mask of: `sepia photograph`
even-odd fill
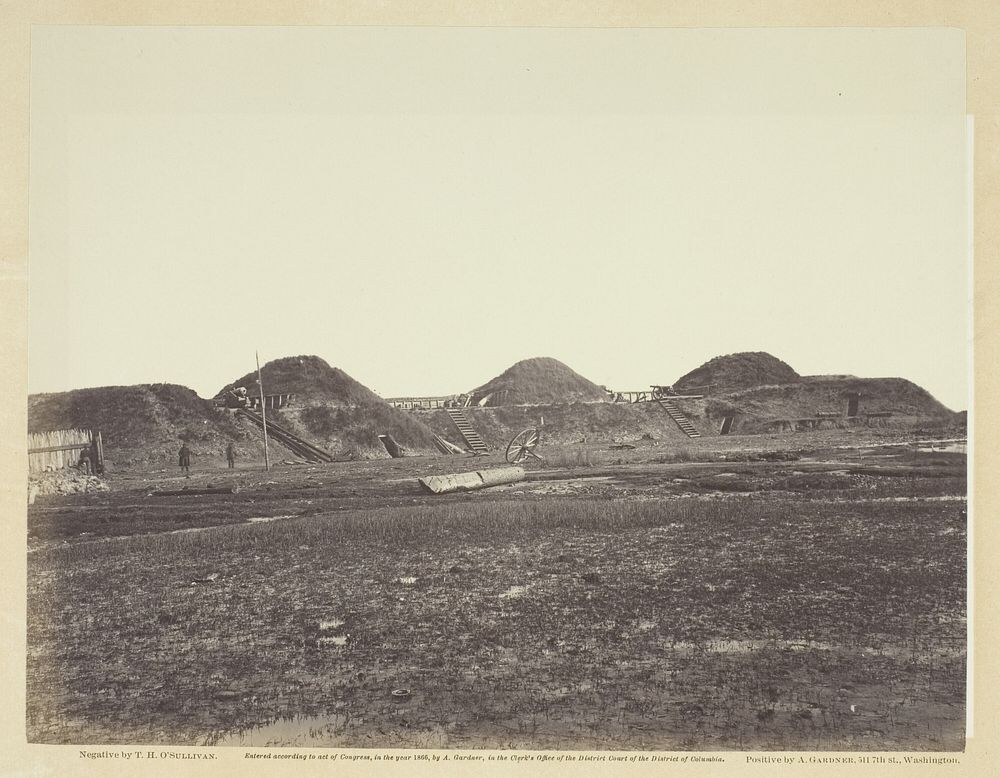
[[[25,729],[29,744],[272,749],[406,749],[422,755],[531,752],[682,755],[745,752],[851,753],[835,760],[928,763],[964,752],[970,730],[969,419],[972,408],[972,126],[966,107],[966,34],[957,28],[693,28],[36,26],[31,30],[28,305]]]

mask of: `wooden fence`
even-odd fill
[[[29,472],[40,472],[48,470],[59,469],[76,465],[82,450],[90,448],[94,440],[94,433],[89,430],[70,429],[28,434],[28,456]],[[98,462],[103,460],[103,448],[99,433],[97,433]]]

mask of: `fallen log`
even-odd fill
[[[417,480],[423,488],[433,494],[441,494],[462,491],[470,491],[496,485],[514,483],[521,480],[525,477],[525,471],[522,467],[511,466],[472,472],[421,477]]]
[[[195,496],[215,494],[231,494],[236,492],[236,486],[220,487],[183,489],[179,490],[163,490],[150,492],[148,496],[159,497],[186,496]]]
[[[479,471],[478,474],[482,479],[484,487],[512,483],[522,480],[525,476],[525,472],[522,467],[514,466],[494,468]]]

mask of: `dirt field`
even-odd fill
[[[115,474],[110,493],[39,497],[29,511],[28,735],[31,741],[249,745],[663,749],[956,750],[964,746],[966,650],[966,460],[963,444],[921,441],[871,432],[703,439],[686,446],[566,446],[539,450],[547,458],[520,483],[461,495],[422,494],[415,477],[499,465],[501,458],[428,457],[231,471],[207,466],[185,479],[175,471]],[[235,494],[156,498],[151,490],[236,485]]]

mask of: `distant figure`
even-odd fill
[[[189,474],[190,466],[190,451],[184,442],[179,452],[179,467]]]
[[[227,448],[226,454],[229,468],[233,469],[235,465],[235,451],[234,446],[232,442],[230,442]]]
[[[77,467],[84,473],[89,475],[91,472],[91,455],[89,447],[82,450],[78,460]]]

